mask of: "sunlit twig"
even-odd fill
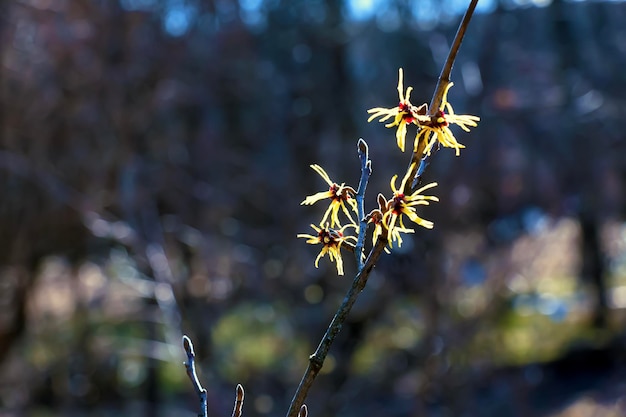
[[[242,385],[238,384],[236,388],[236,396],[235,403],[232,415],[232,417],[241,417],[244,397],[244,390]]]
[[[358,269],[359,271],[363,265],[363,251],[365,239],[365,234],[367,226],[367,221],[365,220],[364,205],[364,197],[369,178],[371,175],[371,161],[368,154],[368,145],[363,139],[359,139],[357,146],[359,156],[361,164],[361,175],[356,195],[359,226],[358,238],[355,249],[355,253]]]
[[[441,72],[429,107],[429,112],[430,116],[434,116],[442,102],[443,96],[447,86],[450,84],[450,75],[459,49],[463,40],[464,36],[477,4],[479,0],[471,0],[460,24]],[[405,193],[409,194],[417,189],[420,183],[421,178],[430,162],[431,158],[439,148],[439,144],[427,155],[423,155],[425,149],[430,139],[430,135],[428,134],[420,140],[413,153],[409,167],[413,181],[406,184],[405,189]],[[411,168],[412,163],[416,165]]]
[[[383,252],[384,248],[387,243],[386,239],[381,237],[377,242],[370,252],[363,266],[357,274],[341,305],[332,320],[315,352],[309,358],[309,363],[300,383],[295,393],[287,414],[288,417],[294,417],[298,416],[311,386],[322,367],[331,345],[339,332],[359,294],[364,288],[371,272],[374,266]]]
[[[184,363],[188,377],[191,381],[195,391],[199,398],[200,402],[200,410],[199,417],[208,417],[207,398],[207,391],[201,385],[197,376],[195,364],[195,354],[192,341],[186,334],[183,338],[183,344],[187,357],[187,362]]]

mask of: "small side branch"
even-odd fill
[[[361,137],[357,144],[358,153],[361,164],[361,175],[356,195],[357,207],[359,222],[358,238],[355,249],[355,255],[358,269],[359,271],[363,268],[364,255],[363,251],[367,226],[367,221],[365,220],[364,205],[364,197],[368,182],[372,172],[371,167],[371,161],[368,155],[368,145]]]
[[[191,381],[195,391],[199,398],[200,402],[200,410],[199,417],[208,417],[207,396],[207,391],[201,385],[197,376],[195,364],[195,354],[192,341],[186,334],[183,338],[183,346],[187,356],[187,362],[184,363],[188,377]]]
[[[238,384],[236,388],[236,396],[235,403],[232,415],[232,417],[241,417],[244,397],[244,390],[242,385]]]

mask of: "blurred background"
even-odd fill
[[[322,164],[333,180],[356,186],[360,172],[355,143],[361,136],[369,143],[373,169],[365,211],[375,208],[377,192],[389,193],[389,178],[405,171],[409,156],[398,151],[393,130],[366,121],[368,108],[396,106],[397,68],[402,67],[415,104],[429,101],[467,0],[0,0],[0,187],[0,416],[191,416],[198,413],[197,400],[183,368],[182,334],[189,334],[195,343],[201,380],[209,392],[209,416],[229,416],[237,382],[246,388],[245,416],[284,415],[307,362],[348,287],[356,268],[347,253],[344,278],[325,257],[317,270],[312,263],[319,249],[295,238],[320,218],[325,206],[300,207],[303,197],[325,189],[326,184],[308,165]],[[452,128],[465,149],[458,158],[448,148],[436,154],[424,180],[438,182],[439,202],[420,212],[437,226],[408,235],[402,249],[382,258],[343,329],[308,399],[311,416],[520,416],[601,417],[626,415],[626,182],[626,70],[626,4],[618,1],[481,0],[454,67],[449,98],[458,113],[480,115],[481,123],[471,134]]]

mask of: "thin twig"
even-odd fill
[[[368,182],[372,172],[371,167],[371,161],[368,155],[368,144],[361,138],[358,142],[357,147],[361,165],[361,175],[356,195],[358,218],[359,216],[359,225],[358,238],[355,249],[355,253],[358,270],[360,270],[363,266],[363,251],[367,226],[367,222],[365,218],[364,207],[364,197]]]
[[[445,63],[440,74],[429,108],[429,115],[434,116],[442,102],[444,92],[446,88],[450,83],[450,76],[457,54],[474,11],[479,0],[471,0],[460,24],[454,39]],[[409,163],[410,177],[414,178],[412,182],[405,185],[405,194],[410,194],[418,188],[422,176],[430,162],[433,155],[438,151],[439,147],[438,143],[431,151],[429,155],[423,156],[424,150],[430,139],[430,134],[426,134],[418,144],[412,156],[411,162]]]
[[[374,266],[383,252],[387,241],[381,236],[370,252],[362,268],[356,275],[350,288],[325,333],[315,352],[309,358],[309,363],[305,372],[292,400],[287,416],[292,417],[297,417],[305,400],[311,386],[322,367],[331,345],[339,332],[359,294],[364,288],[371,272]]]
[[[188,377],[191,381],[195,391],[199,398],[200,402],[200,410],[199,417],[208,417],[207,396],[207,391],[201,385],[197,376],[195,364],[195,354],[192,341],[186,334],[183,338],[183,346],[187,355],[187,362],[184,363]]]
[[[244,397],[244,390],[242,385],[238,384],[236,388],[236,396],[235,403],[232,415],[232,417],[241,417]]]

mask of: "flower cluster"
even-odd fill
[[[378,207],[365,216],[358,214],[363,212],[364,187],[362,190],[364,175],[369,176],[370,161],[362,167],[368,167],[362,173],[358,197],[356,189],[343,183],[339,184],[332,181],[324,169],[318,165],[310,165],[328,185],[328,190],[316,193],[305,198],[302,205],[311,205],[321,201],[327,201],[328,205],[318,225],[310,224],[316,234],[298,234],[298,238],[307,238],[306,243],[323,245],[315,261],[315,266],[318,267],[320,259],[328,254],[331,261],[336,263],[338,275],[343,275],[344,271],[341,251],[342,247],[357,253],[357,259],[363,259],[364,238],[358,233],[364,233],[369,225],[373,225],[371,242],[373,246],[384,244],[385,251],[389,252],[394,246],[401,247],[403,240],[401,235],[415,233],[415,229],[405,226],[405,218],[417,225],[429,229],[433,228],[433,222],[422,218],[418,213],[418,206],[429,205],[431,201],[439,201],[437,197],[422,194],[427,190],[435,187],[438,183],[430,183],[416,190],[406,185],[416,172],[416,166],[413,162],[406,172],[398,188],[396,186],[398,175],[393,175],[390,182],[391,197],[387,198],[380,192],[377,199]],[[400,101],[396,108],[373,108],[367,111],[371,114],[367,122],[378,119],[382,122],[391,121],[384,126],[396,129],[396,141],[399,148],[404,152],[408,125],[415,124],[418,129],[414,144],[414,152],[423,148],[423,153],[429,155],[437,142],[445,147],[455,148],[457,157],[464,146],[457,141],[449,127],[454,123],[466,131],[476,126],[480,118],[470,115],[457,115],[448,101],[448,93],[452,83],[448,84],[443,91],[441,103],[437,111],[431,114],[426,103],[416,107],[410,101],[412,87],[404,89],[402,68],[400,69],[397,89]],[[344,223],[340,217],[340,212],[344,218]],[[348,234],[349,229],[354,234]]]
[[[367,215],[366,220],[375,226],[373,234],[373,243],[375,244],[381,236],[385,237],[388,243],[389,248],[393,248],[393,242],[397,242],[399,248],[402,243],[401,233],[414,233],[414,230],[406,227],[403,221],[403,214],[407,217],[414,223],[418,225],[429,229],[433,228],[433,223],[418,216],[415,207],[419,205],[429,205],[429,201],[439,201],[436,196],[428,196],[422,195],[423,191],[435,187],[438,183],[431,183],[415,191],[408,195],[404,193],[405,186],[410,174],[412,167],[407,172],[401,183],[400,187],[396,188],[397,175],[393,176],[390,183],[393,195],[388,201],[382,194],[378,194],[378,208],[373,210]]]
[[[352,216],[350,210],[356,214],[357,210],[355,198],[356,191],[344,183],[338,184],[332,181],[327,173],[321,166],[315,164],[310,167],[317,172],[328,185],[329,189],[307,197],[300,205],[311,205],[322,200],[329,200],[329,204],[318,226],[311,224],[317,235],[303,234],[298,234],[297,237],[309,239],[305,242],[312,244],[321,244],[322,248],[315,261],[315,266],[318,267],[319,259],[328,253],[331,261],[335,261],[338,275],[343,275],[343,263],[340,251],[342,244],[353,248],[357,240],[355,236],[348,236],[344,235],[347,228],[357,229],[357,225]],[[340,208],[345,215],[349,222],[342,227],[339,217]]]
[[[318,165],[310,166],[322,177],[329,187],[328,191],[323,191],[307,197],[301,204],[306,205],[311,205],[319,201],[328,200],[329,204],[318,226],[310,224],[317,234],[297,234],[298,238],[306,238],[308,244],[321,244],[322,248],[315,261],[315,266],[318,267],[320,259],[328,252],[330,260],[336,263],[338,275],[343,275],[343,261],[341,255],[341,248],[343,244],[353,250],[358,236],[346,235],[346,229],[351,228],[357,233],[358,227],[350,212],[350,208],[356,215],[357,211],[355,196],[356,192],[352,187],[333,182],[323,168]],[[430,201],[439,201],[436,196],[423,196],[422,192],[437,185],[433,183],[421,188],[410,194],[404,194],[404,190],[410,174],[410,169],[405,175],[399,188],[396,189],[397,175],[393,176],[390,182],[392,197],[387,201],[381,193],[378,198],[379,208],[372,211],[363,220],[374,225],[372,241],[374,246],[382,236],[388,244],[391,249],[395,241],[399,247],[402,243],[401,233],[414,233],[413,229],[407,228],[404,224],[403,215],[416,224],[429,229],[433,227],[433,223],[418,216],[416,212],[416,205],[428,205]],[[340,208],[350,222],[342,226],[339,217]]]
[[[415,140],[416,145],[422,137],[428,141],[423,153],[430,154],[433,146],[437,141],[445,147],[455,148],[456,156],[460,156],[460,149],[466,147],[457,141],[449,127],[450,124],[455,124],[462,128],[466,133],[470,131],[469,127],[476,127],[480,118],[472,115],[456,115],[451,105],[447,100],[448,91],[455,84],[449,83],[445,88],[440,107],[434,115],[420,120],[420,130]],[[428,135],[432,133],[432,139],[428,139]]]
[[[394,241],[398,241],[398,246],[401,246],[402,240],[399,233],[413,233],[414,229],[408,229],[404,224],[402,215],[406,216],[413,222],[418,225],[429,229],[433,229],[433,223],[418,216],[415,207],[419,205],[429,205],[429,201],[439,201],[436,196],[428,196],[422,195],[423,191],[437,186],[437,183],[431,183],[409,194],[404,193],[405,186],[410,174],[411,170],[408,170],[401,183],[401,187],[396,188],[397,175],[393,176],[390,183],[393,194],[391,198],[385,201],[384,197],[380,193],[378,199],[379,208],[372,211],[367,217],[368,221],[375,224],[374,239],[374,244],[382,234],[386,233],[387,242],[391,248]]]
[[[334,227],[335,225],[340,226],[338,215],[340,207],[346,216],[347,216],[351,223],[355,223],[348,209],[347,204],[356,214],[356,202],[354,198],[356,192],[353,187],[347,186],[343,183],[339,185],[333,182],[321,166],[315,164],[310,166],[313,169],[320,175],[329,186],[329,190],[320,192],[306,198],[300,205],[311,205],[321,200],[330,199],[330,203],[319,225],[325,224],[330,215],[330,226]]]
[[[447,98],[448,92],[454,83],[447,84],[442,97],[441,104],[435,114],[429,114],[427,104],[423,104],[417,107],[410,103],[409,98],[413,87],[408,87],[404,95],[403,72],[400,68],[399,73],[398,91],[400,101],[398,106],[393,108],[374,108],[367,110],[370,115],[368,122],[378,118],[380,122],[384,122],[394,116],[394,121],[385,125],[385,127],[397,127],[396,135],[398,147],[404,152],[408,124],[415,124],[419,129],[414,142],[414,152],[416,151],[420,140],[425,140],[427,144],[424,149],[424,154],[429,154],[437,140],[442,146],[455,148],[457,157],[460,153],[460,149],[466,147],[457,141],[449,127],[452,123],[458,125],[465,131],[469,131],[469,127],[476,127],[480,118],[472,115],[456,115]]]
[[[418,118],[426,116],[427,112],[427,105],[423,104],[417,108],[409,101],[412,87],[408,87],[404,94],[403,81],[403,72],[400,68],[399,73],[398,92],[400,101],[398,107],[389,109],[380,107],[369,109],[368,112],[372,114],[367,121],[370,122],[376,118],[380,118],[379,122],[384,122],[394,117],[393,122],[386,124],[385,127],[398,127],[396,132],[397,146],[404,152],[407,129],[407,124],[417,124]]]
[[[306,243],[313,244],[321,244],[322,248],[315,261],[316,269],[318,266],[319,261],[327,252],[331,261],[335,261],[338,275],[344,275],[343,263],[340,251],[342,244],[350,245],[350,241],[356,242],[356,237],[352,236],[345,236],[344,233],[348,227],[354,227],[353,223],[344,226],[339,229],[332,229],[327,224],[323,227],[318,227],[311,223],[311,227],[318,233],[316,235],[304,234],[298,234],[297,237],[302,238],[307,238]]]

